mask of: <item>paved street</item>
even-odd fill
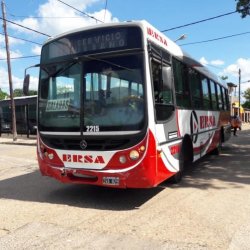
[[[10,139],[0,138],[0,249],[125,249],[213,249],[246,250],[250,248],[250,128],[249,126],[238,132],[238,136],[231,138],[230,142],[226,143],[220,156],[208,156],[196,163],[185,174],[183,181],[178,185],[172,185],[167,182],[154,189],[136,190],[120,190],[80,185],[68,185],[62,184],[50,178],[41,176],[37,168],[35,141],[17,140],[22,143],[12,143]]]

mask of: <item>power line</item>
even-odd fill
[[[193,25],[207,21],[208,21],[222,17],[236,13],[238,11],[234,11],[227,13],[223,14],[208,18],[197,21],[190,23],[182,25],[167,29],[161,31],[161,32],[165,32],[181,28]]]
[[[0,18],[0,19],[5,20],[5,21],[13,24],[28,30],[31,31],[32,31],[39,34],[49,37],[52,37],[49,35],[41,32],[27,27],[19,24],[15,22],[5,19],[1,17]]]
[[[16,15],[12,13],[9,13],[10,16],[17,18],[26,18],[43,19],[65,19],[78,18],[82,18],[82,16],[62,17],[63,16],[59,17],[54,17],[38,16],[30,16]],[[90,15],[85,12],[81,11],[78,9],[62,1],[58,0],[56,0],[75,10],[88,17],[97,20],[95,21],[104,22],[98,19],[93,16]]]
[[[8,36],[15,39],[24,41],[32,43],[39,45],[43,45],[41,44],[36,42],[21,38],[9,35]],[[3,35],[4,37],[4,34],[0,32],[0,35]]]
[[[237,36],[243,35],[250,34],[250,30],[249,32],[245,32],[231,35],[221,37],[207,40],[196,42],[187,43],[179,45],[179,46],[183,46],[197,44],[210,42],[214,41],[221,40],[234,37]],[[9,59],[22,59],[27,58],[38,57],[41,55],[35,55],[34,56],[30,56],[14,57]],[[0,60],[5,60],[7,59],[0,58]],[[215,67],[214,65],[213,67]]]
[[[67,6],[71,8],[84,15],[90,18],[100,22],[103,23],[104,23],[104,22],[90,15],[85,12],[81,11],[78,9],[60,0],[56,0]]]
[[[250,34],[250,30],[249,32],[245,32],[231,35],[221,37],[217,38],[215,38],[207,40],[200,41],[196,42],[192,42],[178,45],[180,46],[184,46],[196,44],[206,43],[214,41],[221,40],[234,37],[243,35]]]
[[[36,57],[40,57],[40,55],[34,55],[32,56],[27,56],[13,57],[9,59],[23,59]],[[0,60],[8,60],[5,58],[0,58]]]
[[[54,17],[42,16],[19,16],[12,14],[8,14],[11,16],[15,18],[26,18],[41,19],[71,19],[78,18],[82,18],[82,16],[75,16],[73,17],[74,16],[69,17],[65,16],[67,17],[61,17],[63,16],[59,17],[55,16]]]

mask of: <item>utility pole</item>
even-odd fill
[[[241,69],[239,69],[239,114],[238,114],[241,119],[241,115],[240,104],[241,106],[240,100],[241,86]]]
[[[13,90],[12,77],[10,59],[9,44],[8,39],[6,22],[5,9],[5,5],[3,0],[2,0],[1,4],[2,8],[3,24],[3,26],[5,37],[6,50],[7,58],[8,73],[9,81],[9,87],[11,104],[12,116],[12,125],[13,141],[16,141],[17,139],[16,120],[15,109],[15,105],[13,95]]]

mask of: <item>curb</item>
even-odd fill
[[[27,142],[11,142],[5,141],[1,142],[0,140],[0,144],[15,145],[31,146],[36,146],[37,144],[36,142],[32,143],[34,142],[30,143],[32,142],[25,143]]]

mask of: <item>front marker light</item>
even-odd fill
[[[51,154],[48,154],[48,158],[51,160],[55,159],[54,158],[54,154],[53,153],[49,153]]]
[[[144,152],[146,148],[145,147],[143,144],[140,148],[140,152]]]
[[[139,152],[135,150],[132,150],[129,155],[130,159],[133,160],[137,160],[139,157]]]
[[[121,162],[122,164],[126,163],[126,157],[123,155],[119,157],[120,164]]]

